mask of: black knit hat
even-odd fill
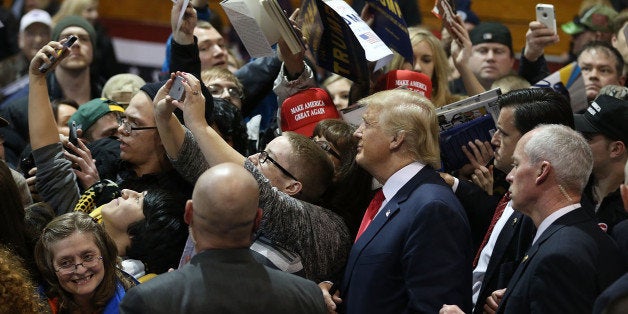
[[[154,100],[159,90],[166,82],[167,81],[161,81],[159,82],[147,83],[140,88],[140,90],[145,92],[150,98],[152,100]]]
[[[512,43],[512,39],[510,31],[506,26],[500,23],[494,22],[483,22],[473,28],[469,33],[472,44],[475,45],[485,43],[497,43],[505,45],[509,48],[511,53],[513,53]]]
[[[95,50],[96,42],[96,32],[94,28],[88,21],[81,17],[76,15],[72,15],[66,17],[62,19],[57,23],[53,29],[52,34],[52,40],[56,41],[60,40],[59,36],[63,30],[71,26],[76,26],[84,29],[88,32],[92,46]]]

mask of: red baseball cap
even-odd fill
[[[299,92],[289,97],[283,102],[281,110],[281,127],[282,131],[292,131],[303,135],[310,138],[317,123],[322,120],[329,119],[340,119],[340,115],[328,93],[324,90],[319,88],[310,88]]]
[[[431,79],[425,74],[409,70],[391,70],[379,79],[378,83],[375,87],[376,91],[391,90],[399,87],[403,87],[416,92],[429,99],[431,98],[432,86]]]

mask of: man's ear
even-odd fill
[[[551,168],[551,164],[546,161],[542,161],[540,167],[537,171],[537,177],[535,181],[536,184],[538,185],[544,182],[548,179]]]
[[[302,189],[302,183],[299,181],[294,180],[290,180],[288,184],[283,190],[285,193],[292,196],[298,194]]]
[[[625,153],[626,155],[626,147],[623,141],[614,141],[610,143],[610,148],[611,156],[609,157],[613,158],[622,157]]]
[[[404,141],[406,132],[402,130],[395,133],[397,134],[394,135],[390,144],[390,149],[393,150],[400,148]]]
[[[184,215],[184,221],[189,225],[191,225],[193,217],[193,201],[191,200],[189,200],[186,202]]]

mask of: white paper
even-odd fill
[[[390,62],[393,57],[393,53],[387,46],[359,16],[351,6],[342,0],[331,0],[324,3],[344,18],[349,25],[365,52],[366,59],[371,62],[375,62],[374,72],[383,67]]]
[[[225,0],[220,3],[233,26],[250,55],[254,58],[275,55],[275,51],[270,46],[278,41],[280,34],[277,28],[273,24],[271,19],[261,5],[258,0]]]
[[[177,25],[176,26],[175,33],[179,31],[181,24],[183,18],[186,10],[189,3],[189,0],[184,0],[178,19]],[[174,1],[173,1],[173,2],[177,3]]]

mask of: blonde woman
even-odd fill
[[[410,27],[408,30],[413,49],[414,61],[413,65],[405,61],[401,56],[396,54],[389,66],[389,70],[400,69],[413,70],[425,74],[432,79],[432,92],[431,101],[437,108],[465,98],[467,96],[459,95],[455,95],[450,92],[448,82],[449,65],[446,54],[440,43],[440,40],[429,31],[420,27]],[[471,45],[468,35],[462,23],[456,24],[457,32],[457,36],[460,40],[452,44],[452,54],[458,59],[454,63],[461,74],[464,73],[467,75],[461,75],[467,87],[467,81],[472,88],[467,89],[470,96],[483,91],[474,75],[467,70],[465,63],[470,53]]]

